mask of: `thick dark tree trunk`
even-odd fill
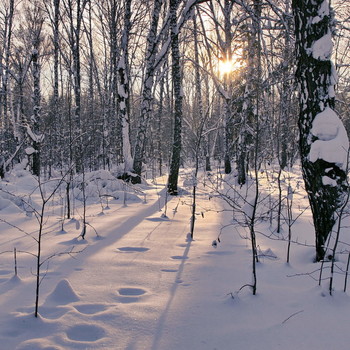
[[[232,128],[233,120],[231,104],[231,98],[225,98],[225,145],[224,166],[224,170],[226,174],[230,174],[232,170],[231,161],[232,138]],[[225,41],[223,49],[224,59],[226,62],[230,62],[232,59],[232,51],[231,47],[232,43],[232,28],[231,13],[233,4],[234,3],[228,0],[224,0],[224,27]],[[224,80],[225,89],[231,90],[230,86],[232,83],[232,77],[229,73],[225,75]]]
[[[335,223],[335,212],[340,207],[344,194],[348,190],[346,182],[346,159],[344,162],[334,161],[320,152],[316,157],[314,152],[317,147],[328,141],[315,131],[315,117],[320,118],[320,113],[328,117],[330,125],[337,118],[333,110],[335,102],[334,96],[335,68],[330,60],[331,52],[332,11],[324,6],[325,0],[293,0],[292,4],[293,8],[295,23],[297,67],[296,76],[300,92],[300,111],[298,123],[300,134],[300,150],[303,176],[313,216],[316,240],[316,262],[324,259],[326,241]],[[345,153],[346,158],[348,145],[343,143],[339,149],[339,154]],[[338,133],[342,132],[343,126],[339,119],[338,126]],[[329,50],[320,49],[320,44]]]
[[[172,155],[170,167],[170,171],[168,181],[168,191],[170,195],[178,195],[178,178],[180,165],[181,153],[182,122],[182,102],[183,98],[182,93],[182,88],[180,59],[179,40],[179,34],[177,26],[177,14],[176,16],[179,0],[170,0],[170,12],[171,20],[170,18],[171,32],[171,45],[172,67],[173,92],[174,98],[174,135],[172,151]]]
[[[33,101],[34,106],[33,109],[33,130],[37,139],[32,140],[32,145],[35,151],[32,155],[33,156],[32,163],[32,171],[35,176],[40,176],[40,143],[39,138],[40,138],[39,134],[40,130],[39,131],[39,126],[41,115],[41,103],[40,80],[40,69],[38,49],[39,49],[39,45],[33,45],[32,61],[33,79],[34,84]]]
[[[238,180],[237,178],[238,184],[243,185],[247,182],[247,174],[249,158],[254,159],[252,153],[255,136],[248,130],[252,129],[257,117],[255,107],[256,109],[255,103],[259,93],[258,89],[260,77],[258,75],[259,67],[260,63],[258,59],[260,52],[260,45],[259,38],[261,10],[262,5],[260,0],[253,0],[250,19],[251,21],[248,25],[249,30],[247,44],[247,61],[246,80],[244,96],[244,102],[241,114],[241,122],[239,139],[237,147],[237,156],[236,160],[237,164]]]

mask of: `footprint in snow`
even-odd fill
[[[124,288],[120,288],[118,291],[119,296],[118,299],[121,303],[131,303],[138,302],[142,296],[146,294],[147,293],[146,290],[145,290],[141,288],[136,288],[126,287]]]
[[[83,314],[91,315],[96,314],[100,312],[105,311],[107,308],[107,306],[103,304],[82,304],[78,305],[74,305],[74,308],[79,312]]]
[[[160,271],[165,272],[178,272],[178,270],[176,269],[163,269]]]
[[[73,326],[66,331],[67,337],[71,340],[78,341],[93,342],[105,337],[106,334],[104,329],[100,327],[95,325],[85,324],[79,324],[81,325],[77,325]]]
[[[189,258],[186,256],[172,256],[171,259],[180,260],[184,260]]]
[[[149,248],[141,247],[121,247],[116,249],[120,252],[132,253],[133,252],[145,252],[149,250]]]
[[[120,295],[125,296],[139,296],[144,294],[147,292],[144,289],[140,288],[120,288],[118,291]]]

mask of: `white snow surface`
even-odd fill
[[[350,301],[348,292],[343,292],[344,275],[335,275],[334,294],[329,296],[327,280],[321,287],[317,284],[319,264],[313,262],[314,253],[310,211],[306,210],[296,221],[292,228],[293,240],[301,244],[292,244],[290,264],[286,264],[287,228],[280,234],[275,233],[275,223],[261,219],[256,230],[260,261],[257,265],[257,295],[253,296],[249,287],[239,288],[251,282],[251,255],[247,229],[241,225],[232,225],[233,210],[215,195],[214,186],[233,199],[234,177],[211,177],[201,173],[198,182],[197,214],[193,241],[188,240],[192,198],[186,190],[179,197],[165,197],[166,176],[155,179],[135,189],[124,187],[125,191],[139,195],[141,200],[127,201],[111,197],[108,203],[99,201],[99,194],[114,194],[124,186],[107,171],[89,173],[84,177],[88,184],[87,218],[89,225],[85,241],[80,238],[77,222],[81,221],[82,204],[77,193],[79,179],[75,179],[74,219],[64,221],[61,231],[65,187],[48,203],[42,247],[43,259],[62,252],[81,251],[77,254],[56,256],[42,266],[43,278],[40,291],[39,318],[34,318],[35,278],[35,258],[28,253],[36,253],[37,222],[34,216],[28,217],[19,198],[40,209],[40,198],[35,180],[27,171],[18,169],[0,183],[0,297],[1,309],[0,348],[4,350],[50,350],[83,349],[116,350],[269,350],[273,349],[294,350],[327,349],[348,350],[350,341],[349,325]],[[300,171],[297,167],[293,172],[283,174],[287,180],[282,183],[285,197],[292,187],[295,219],[308,204],[300,185],[301,179]],[[270,184],[262,177],[260,187],[262,191],[277,184],[273,181],[278,173],[269,172]],[[268,196],[264,205],[260,203],[257,216],[263,218],[263,212],[268,213]],[[18,276],[14,275],[13,247],[17,249]],[[58,180],[44,184],[47,195],[54,188]],[[345,271],[346,256],[340,257],[336,264]],[[251,186],[247,185],[237,197],[238,202]],[[216,249],[211,245],[221,232],[220,241]],[[189,176],[182,169],[181,181]],[[328,273],[326,268],[323,277],[327,279]]]
[[[337,165],[346,171],[349,145],[349,141],[346,130],[342,122],[336,113],[330,108],[326,107],[324,111],[316,115],[312,125],[311,133],[319,139],[312,143],[309,156],[309,161],[314,162],[318,159],[322,159],[328,162],[337,164]]]

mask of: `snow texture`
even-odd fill
[[[314,235],[306,193],[298,183],[303,179],[299,167],[282,174],[288,181],[282,182],[283,195],[287,195],[289,185],[293,190],[293,213],[296,220],[292,228],[292,239],[298,243],[291,246],[290,264],[286,264],[286,242],[282,232],[277,239],[264,215],[271,208],[270,197],[263,196],[259,202],[256,225],[259,254],[257,295],[253,296],[248,285],[251,280],[251,250],[246,227],[240,224],[234,225],[232,214],[236,220],[239,213],[213,193],[208,199],[208,180],[218,184],[219,188],[233,198],[236,191],[240,191],[237,202],[255,187],[235,188],[235,177],[215,176],[199,172],[197,204],[206,214],[197,218],[193,240],[188,240],[191,195],[184,190],[180,198],[166,196],[167,176],[156,178],[152,184],[143,184],[142,190],[147,193],[147,202],[130,202],[127,207],[118,199],[109,200],[109,210],[102,216],[98,214],[101,209],[97,194],[87,202],[87,217],[101,237],[88,230],[85,240],[76,239],[80,232],[74,225],[82,214],[82,203],[74,196],[75,220],[65,220],[63,233],[60,220],[65,193],[65,187],[48,204],[42,246],[42,259],[75,246],[87,248],[73,257],[64,255],[50,259],[50,264],[43,264],[38,319],[33,317],[35,290],[35,257],[22,252],[36,253],[35,237],[38,229],[36,218],[26,216],[25,211],[14,205],[14,196],[8,195],[5,199],[5,189],[28,201],[29,195],[33,204],[40,204],[40,194],[30,173],[18,166],[5,180],[0,180],[1,209],[0,216],[30,235],[0,221],[0,244],[1,248],[0,273],[0,348],[4,350],[185,350],[273,350],[349,349],[350,336],[348,331],[350,307],[349,291],[343,292],[344,275],[336,274],[333,297],[329,297],[327,280],[330,269],[324,268],[324,285],[318,286],[318,265],[314,261]],[[85,173],[90,195],[97,189],[102,193],[114,193],[118,183],[108,171]],[[260,183],[262,191],[278,184],[268,180],[276,174],[261,175]],[[340,272],[346,270],[347,254],[340,255],[336,262]],[[13,247],[17,247],[18,276],[14,275]],[[47,194],[57,183],[57,179],[44,184]],[[179,172],[182,183],[188,175],[188,170]],[[277,201],[277,186],[270,194]],[[341,239],[350,244],[345,230]],[[71,184],[77,189],[80,178]],[[350,223],[347,218],[343,226],[348,227]],[[243,212],[243,200],[238,204]],[[283,224],[285,234],[289,227]]]
[[[347,164],[349,141],[345,127],[335,112],[331,108],[327,107],[324,111],[318,114],[313,121],[311,132],[318,139],[312,143],[309,156],[309,161],[314,162],[318,159],[322,159],[330,163],[334,163],[344,170],[346,170]]]
[[[330,58],[332,53],[333,47],[332,37],[330,32],[328,32],[328,33],[313,43],[311,50],[313,58],[319,60],[323,61],[331,59]]]

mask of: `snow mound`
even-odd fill
[[[84,192],[87,199],[99,198],[103,197],[108,196],[117,200],[121,198],[124,198],[124,194],[126,194],[126,199],[133,201],[141,201],[140,197],[137,195],[137,191],[134,187],[127,184],[122,180],[118,179],[110,172],[106,170],[100,170],[87,173],[83,176],[79,175],[74,179],[73,184],[73,189],[74,197],[82,201],[84,200],[84,196],[82,184],[85,184]]]
[[[267,248],[266,250],[262,250],[260,254],[259,253],[260,257],[263,257],[272,259],[276,259],[278,258],[276,254],[275,254],[271,248]]]
[[[4,214],[9,213],[7,214],[16,213],[22,213],[22,211],[12,202],[8,199],[4,198],[0,196],[0,210],[2,214]]]
[[[330,163],[334,163],[344,170],[346,170],[348,154],[349,141],[345,127],[335,112],[327,106],[324,111],[316,115],[312,125],[311,133],[319,139],[312,143],[309,155],[309,161],[314,162],[318,159],[322,159]]]
[[[20,188],[29,192],[31,192],[38,188],[39,183],[38,182],[38,181],[34,176],[29,173],[28,172],[19,170],[21,171],[18,171],[13,175],[17,177],[17,181],[15,182],[18,188]]]
[[[73,289],[68,280],[64,279],[57,284],[57,285],[50,295],[47,297],[46,302],[50,302],[58,304],[67,304],[73,302],[79,301],[80,299]]]

